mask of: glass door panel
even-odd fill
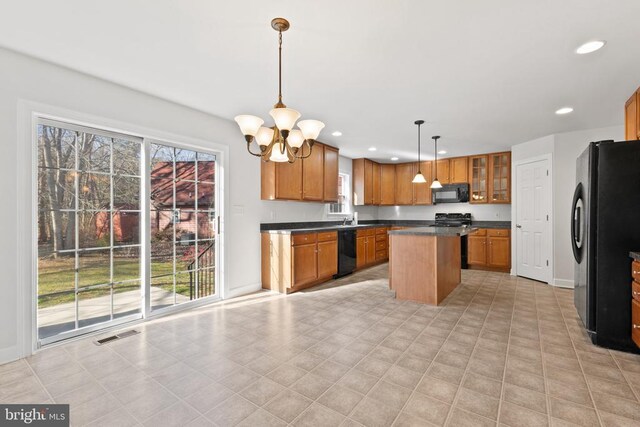
[[[79,334],[96,325],[108,326],[117,315],[114,305],[114,292],[121,293],[118,298],[131,297],[137,300],[137,305],[126,312],[141,317],[140,221],[141,167],[142,140],[69,124],[41,119],[37,126],[38,148],[38,262],[37,291],[38,340],[43,344]]]

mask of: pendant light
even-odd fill
[[[442,188],[442,184],[438,181],[437,174],[437,154],[438,150],[437,146],[437,142],[440,137],[441,136],[433,136],[432,139],[434,139],[435,146],[434,175],[434,180],[429,188],[434,189],[440,189]]]
[[[424,176],[421,172],[420,167],[420,160],[421,162],[420,155],[420,139],[421,135],[420,133],[421,125],[424,124],[424,120],[418,120],[414,122],[418,127],[418,169],[417,173],[411,182],[416,183],[425,183],[427,182]]]
[[[264,120],[259,117],[248,115],[235,116],[235,120],[238,124],[247,144],[247,150],[254,156],[261,157],[263,161],[284,162],[292,163],[297,159],[301,159],[309,157],[315,142],[325,125],[317,120],[304,120],[297,122],[298,129],[294,129],[296,122],[301,116],[299,112],[286,106],[282,101],[282,33],[288,30],[290,26],[289,22],[283,18],[274,18],[271,23],[272,28],[278,32],[278,100],[274,107],[269,113],[276,126],[269,127],[263,126]],[[252,152],[251,145],[255,140],[260,150],[259,152]]]

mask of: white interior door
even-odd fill
[[[551,191],[549,172],[549,160],[545,159],[516,165],[516,257],[517,275],[549,283],[551,279],[551,229],[550,225]]]

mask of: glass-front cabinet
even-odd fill
[[[489,155],[490,184],[489,189],[490,199],[490,203],[511,203],[510,196],[511,152],[502,152]]]
[[[488,186],[489,182],[488,175],[488,167],[489,159],[487,155],[482,155],[480,156],[473,156],[469,157],[470,190],[470,203],[487,203],[489,191]]]

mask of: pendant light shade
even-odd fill
[[[434,189],[441,189],[442,185],[439,181],[437,177],[437,154],[438,150],[437,146],[437,142],[440,137],[441,136],[433,136],[432,139],[434,139],[435,145],[434,166],[434,180],[429,188]]]
[[[264,127],[260,127],[256,135],[256,141],[260,147],[267,147],[271,142],[273,138],[274,134],[274,129],[266,127],[262,126]]]
[[[286,149],[281,141],[280,143],[276,143],[273,147],[269,160],[275,162],[288,162],[289,160]]]
[[[303,145],[304,141],[303,134],[301,131],[296,129],[291,131],[288,136],[287,141],[292,148],[299,148]]]
[[[290,131],[294,127],[296,122],[301,115],[298,111],[288,108],[274,108],[269,113],[274,120],[276,127],[281,131]]]
[[[420,150],[421,140],[420,142],[421,135],[420,131],[422,123],[423,124],[424,124],[424,120],[418,120],[414,122],[418,127],[418,170],[412,181],[412,183],[420,184],[421,183],[425,183],[427,182],[424,176],[421,172],[420,167]]]
[[[303,120],[298,122],[298,126],[302,132],[302,134],[305,140],[315,140],[319,136],[320,132],[325,126],[323,122],[316,120]]]
[[[419,171],[418,172],[414,177],[412,181],[412,183],[425,183],[427,182],[423,174]]]
[[[238,115],[234,119],[238,124],[243,135],[248,136],[255,136],[260,128],[264,122],[261,118],[251,115]]]

